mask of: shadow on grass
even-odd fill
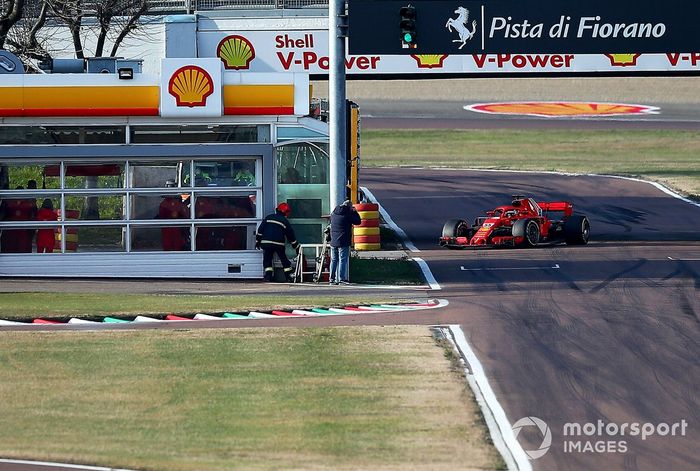
[[[404,285],[420,285],[424,283],[420,269],[417,264],[407,258],[397,259],[363,258],[352,257],[350,263],[350,278],[353,283],[364,284],[381,284]]]

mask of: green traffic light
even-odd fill
[[[407,32],[405,34],[404,32],[403,41],[406,43],[412,43],[413,41],[413,37],[411,33]]]

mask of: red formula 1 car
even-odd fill
[[[450,219],[444,224],[440,245],[451,249],[462,248],[495,247],[532,247],[542,243],[564,242],[571,245],[582,245],[588,243],[590,232],[590,223],[586,216],[573,213],[573,205],[568,202],[537,202],[532,198],[515,194],[510,205],[500,206],[486,213],[487,217],[477,217],[473,225],[462,219]]]

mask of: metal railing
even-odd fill
[[[147,15],[161,15],[175,13],[191,13],[197,11],[217,11],[251,9],[262,9],[266,10],[279,9],[328,8],[328,0],[147,0],[150,6]],[[40,10],[40,0],[27,0],[24,8],[28,17],[35,17]],[[97,10],[96,6],[101,0],[88,0],[81,3],[81,10],[89,16]],[[136,7],[138,3],[132,0],[127,3]],[[49,13],[49,17],[54,16]]]
[[[157,14],[181,12],[208,11],[234,10],[247,9],[288,9],[311,8],[328,8],[328,0],[147,0],[152,5],[149,9],[149,14]]]

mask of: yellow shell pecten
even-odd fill
[[[206,105],[206,98],[213,93],[213,80],[207,71],[197,66],[186,66],[177,70],[170,78],[168,92],[176,98],[177,106],[186,106],[190,107]]]
[[[250,62],[255,58],[255,52],[253,47],[249,40],[242,36],[238,35],[230,35],[223,39],[219,44],[217,48],[217,55],[223,62],[226,69],[240,70],[249,68]]]
[[[424,54],[421,55],[411,55],[417,62],[419,68],[439,68],[443,67],[444,60],[449,56],[445,54],[430,54],[432,55]]]

